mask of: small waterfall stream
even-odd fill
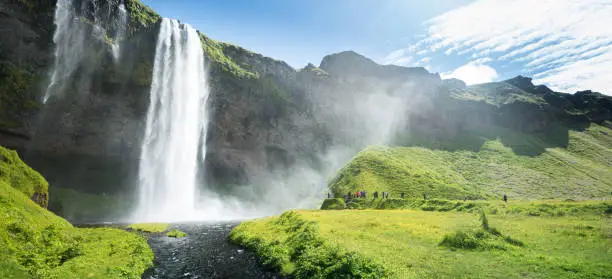
[[[116,22],[115,33],[115,39],[111,47],[113,56],[115,63],[119,63],[121,56],[121,47],[122,43],[125,38],[126,29],[128,21],[128,14],[124,5],[123,0],[121,1],[117,9],[118,18]]]
[[[204,135],[206,135],[207,123],[206,101],[208,97],[203,49],[197,31],[187,24],[180,24],[177,20],[163,19],[159,31],[154,64],[149,106],[147,114],[146,129],[142,145],[139,170],[139,207],[134,219],[148,221],[181,221],[198,219],[195,212],[196,181],[198,162],[206,155]]]
[[[119,62],[121,51],[121,44],[125,38],[128,17],[128,13],[122,0],[119,2],[115,0],[108,1],[96,0],[57,0],[54,18],[55,29],[53,39],[55,45],[53,66],[51,70],[49,81],[42,100],[44,104],[52,97],[61,97],[71,91],[70,85],[74,83],[88,84],[91,70],[84,70],[84,68],[94,69],[101,61],[89,61],[88,56],[92,56],[99,47],[109,47],[115,62]],[[86,91],[83,86],[77,91]]]
[[[45,104],[50,97],[55,95],[64,94],[65,86],[69,81],[85,54],[85,39],[86,31],[85,27],[80,21],[75,13],[75,8],[72,0],[58,0],[56,6],[54,21],[56,29],[54,33],[53,40],[55,45],[54,62],[50,79],[49,84],[43,98]]]

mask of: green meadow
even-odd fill
[[[270,266],[280,269],[283,273],[301,278],[331,278],[334,271],[343,270],[344,278],[612,278],[612,218],[604,212],[591,212],[576,216],[543,217],[520,214],[487,214],[488,233],[483,230],[480,214],[454,211],[445,212],[414,210],[340,210],[320,211],[316,210],[284,213],[281,217],[272,217],[244,222],[229,235],[231,240],[253,250]],[[318,247],[327,247],[323,250],[341,251],[331,255]],[[311,267],[311,273],[304,273],[304,265]],[[313,264],[319,264],[321,268],[312,268]]]

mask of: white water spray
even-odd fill
[[[196,30],[175,20],[163,19],[157,41],[149,105],[139,167],[139,178],[140,182],[139,205],[135,218],[142,221],[180,221],[204,219],[196,210],[196,179],[198,163],[206,153],[204,137],[206,133],[208,118],[206,103],[209,94],[207,86],[202,45]]]

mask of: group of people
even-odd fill
[[[344,196],[344,200],[348,201],[349,200],[355,198],[367,198],[367,191],[359,191],[355,192],[349,192],[345,195]],[[379,198],[379,194],[382,195],[383,200],[384,198],[389,199],[389,192],[380,192],[380,193],[377,191],[373,193],[374,200],[375,199]],[[503,196],[503,201],[506,202],[508,201],[508,197],[505,193]],[[405,199],[405,193],[401,191],[401,199]],[[423,199],[427,201],[427,196],[424,192],[423,195]],[[332,198],[332,194],[328,191],[328,198]],[[469,200],[467,196],[465,196],[464,201],[465,201]]]
[[[382,198],[384,198],[388,199],[389,197],[389,193],[387,192],[382,192],[380,193],[382,196]],[[375,199],[379,197],[379,193],[378,191],[376,192],[374,192],[374,197]]]
[[[350,192],[346,195],[349,195],[346,197],[355,198],[367,198],[367,191],[359,191],[352,193]]]
[[[367,191],[358,191],[356,192],[348,192],[348,193],[344,195],[344,200],[348,200],[356,198],[367,198]],[[375,199],[379,198],[386,199],[384,198],[389,199],[389,192],[380,192],[380,193],[377,191],[373,193],[373,198]],[[401,194],[401,198],[403,199],[405,198],[405,194],[403,191]],[[332,197],[331,193],[328,193],[328,198]]]

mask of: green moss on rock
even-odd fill
[[[129,24],[132,30],[137,30],[141,29],[146,28],[157,22],[161,20],[161,16],[154,11],[150,8],[142,3],[138,0],[126,0],[125,2],[126,10],[128,11],[130,23]]]
[[[42,176],[27,165],[21,160],[16,152],[0,146],[0,181],[4,181],[30,198],[43,208],[46,208],[48,204],[48,183]]]
[[[235,47],[230,44],[217,41],[207,37],[201,33],[199,33],[203,48],[207,58],[213,62],[218,64],[222,70],[233,75],[238,78],[256,78],[257,74],[244,68],[236,63],[231,57],[227,56],[225,52],[226,48]]]
[[[19,68],[10,62],[4,61],[0,61],[0,128],[10,128],[19,127],[24,115],[39,108],[39,104],[35,99],[34,95],[30,93],[30,86],[35,83],[36,77],[29,72]]]

